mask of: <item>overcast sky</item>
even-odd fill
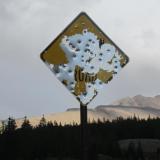
[[[110,84],[106,86],[90,104],[89,107],[95,107],[101,104],[108,104],[117,99],[128,96],[133,96],[139,94],[147,96],[152,96],[160,94],[160,8],[160,0],[83,0],[0,0],[0,86],[0,119],[6,118],[9,116],[19,117],[28,116],[39,115],[64,111],[70,107],[79,107],[79,103],[55,77],[51,71],[46,67],[39,57],[40,53],[81,11],[85,11],[116,44],[130,57],[130,62]]]

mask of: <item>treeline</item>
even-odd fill
[[[34,128],[30,123],[26,116],[24,120],[21,127],[17,128],[16,122],[14,118],[9,118],[7,124],[4,124],[2,133],[0,135],[0,156],[7,160],[35,160],[36,158],[41,160],[45,160],[46,157],[57,157],[59,160],[63,157],[72,157],[80,160],[80,153],[81,149],[80,140],[80,126],[75,123],[68,125],[63,126],[55,121],[54,123],[46,121],[45,117],[43,116],[38,125]],[[139,156],[143,157],[141,148],[139,146],[137,153],[133,152],[131,146],[126,154],[127,155],[122,154],[118,141],[124,139],[148,138],[155,139],[160,139],[160,118],[151,119],[150,117],[146,120],[137,118],[135,117],[124,119],[120,117],[113,121],[103,120],[94,121],[88,124],[88,147],[89,159],[97,159],[97,155],[100,154],[108,155],[112,157],[118,157],[123,159],[127,159],[129,153],[132,154],[140,154]]]

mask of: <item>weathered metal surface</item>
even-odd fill
[[[118,46],[117,46],[111,41],[109,37],[105,35],[101,29],[90,19],[86,13],[80,13],[75,19],[41,54],[41,58],[45,63],[62,83],[66,86],[69,91],[74,94],[79,101],[85,105],[92,101],[92,100],[97,94],[104,85],[108,84],[117,73],[126,65],[128,61],[128,57],[120,50]]]

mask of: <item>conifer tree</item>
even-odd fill
[[[32,125],[31,125],[29,120],[28,120],[26,116],[25,115],[24,120],[21,126],[22,129],[32,129]]]
[[[38,126],[41,127],[43,127],[47,126],[47,122],[44,116],[44,113],[40,121]]]
[[[48,121],[47,123],[47,127],[51,127],[49,128],[53,127],[53,125],[52,121]]]
[[[54,120],[54,126],[58,126],[58,124],[56,120]]]
[[[17,127],[16,122],[14,118],[9,117],[8,120],[7,124],[4,131],[7,132],[11,132],[15,131],[15,130]]]
[[[5,125],[6,127],[5,122],[5,121],[0,122],[3,123],[0,125],[2,125],[0,129],[0,134],[2,134],[5,130]]]

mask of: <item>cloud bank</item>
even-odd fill
[[[159,0],[146,0],[136,1],[127,0],[115,1],[103,0],[99,1],[93,0],[71,0],[65,1],[53,0],[45,0],[47,1],[37,0],[33,1],[29,0],[14,0],[16,1],[6,0],[4,1],[0,0],[0,72],[1,76],[0,91],[0,119],[7,118],[9,115],[17,117],[21,117],[25,115],[31,116],[46,113],[63,111],[69,107],[79,107],[78,101],[68,92],[45,66],[42,62],[39,57],[40,52],[70,23],[79,12],[86,11],[89,15],[102,29],[130,58],[130,62],[112,82],[105,88],[99,94],[89,106],[94,107],[100,104],[105,104],[109,103],[113,100],[126,96],[131,96],[140,93],[149,96],[155,95],[160,93],[160,89],[159,85],[160,79],[160,67],[159,63],[160,55],[160,44],[159,46],[160,38],[160,24],[159,20],[160,12],[159,8],[160,4]],[[64,97],[62,101],[59,97]]]

